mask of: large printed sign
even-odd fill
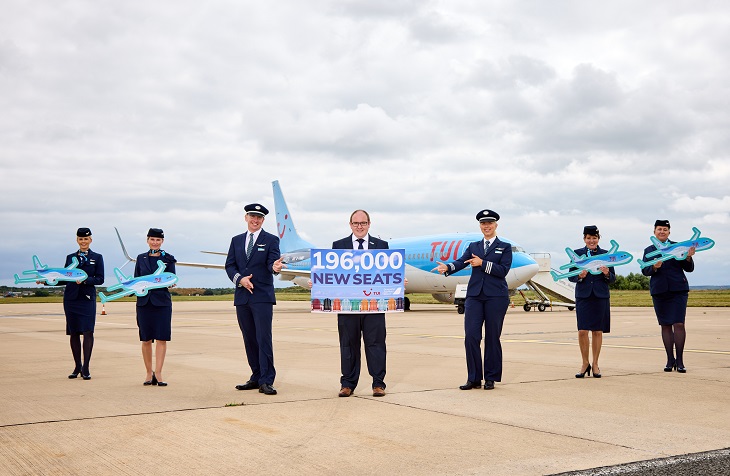
[[[311,302],[312,312],[365,313],[402,312],[404,308],[405,249],[369,250],[349,250],[311,249]]]

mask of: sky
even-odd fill
[[[257,201],[273,210],[271,181],[279,180],[298,229],[305,239],[323,247],[348,234],[349,212],[360,207],[371,212],[373,234],[385,239],[450,232],[479,232],[475,214],[486,207],[501,214],[498,233],[532,252],[551,253],[553,268],[568,262],[564,248],[581,248],[583,225],[598,225],[606,249],[611,239],[638,258],[650,243],[655,219],[669,219],[674,240],[689,239],[695,226],[718,245],[697,255],[689,285],[729,285],[730,191],[730,3],[722,1],[603,2],[567,1],[412,0],[148,1],[93,1],[34,2],[3,0],[0,29],[0,285],[13,285],[13,274],[31,268],[34,253],[50,266],[62,266],[66,255],[76,250],[75,231],[79,226],[93,229],[92,249],[104,255],[108,285],[115,284],[112,268],[125,262],[113,228],[118,227],[131,254],[142,253],[149,227],[165,229],[164,249],[181,261],[223,263],[224,257],[199,254],[199,250],[228,251],[231,237],[245,230],[243,205]],[[232,287],[224,271],[178,267],[181,287]],[[619,275],[640,271],[636,262],[617,268]],[[264,230],[277,231],[273,213],[264,223]]]

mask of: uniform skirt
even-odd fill
[[[669,325],[685,322],[686,310],[688,299],[688,292],[683,291],[681,292],[666,292],[652,296],[653,304],[659,325]]]
[[[149,303],[145,305],[137,307],[137,323],[139,330],[140,341],[160,340],[167,341],[171,341],[171,330],[172,306],[155,306]]]
[[[86,332],[93,332],[95,327],[96,299],[80,299],[78,300],[64,300],[63,305],[66,318],[66,335],[78,334]]]
[[[577,326],[578,330],[599,331],[606,333],[610,333],[610,299],[592,296],[588,298],[582,298],[576,299],[576,306]]]

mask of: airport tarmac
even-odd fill
[[[730,322],[728,308],[688,308],[685,374],[662,372],[666,358],[652,308],[612,308],[612,332],[605,335],[600,362],[603,378],[575,379],[580,364],[574,311],[525,312],[518,306],[508,311],[503,331],[504,379],[493,391],[457,389],[466,379],[463,340],[463,318],[450,305],[414,305],[412,312],[388,314],[387,396],[373,398],[364,359],[360,384],[351,398],[339,398],[339,352],[335,314],[310,314],[308,302],[281,302],[275,307],[274,341],[278,396],[233,389],[248,378],[249,372],[232,302],[174,302],[173,329],[164,371],[168,387],[142,386],[145,375],[132,303],[106,303],[106,315],[98,316],[90,381],[66,378],[73,366],[61,304],[0,304],[0,475],[53,474],[150,474],[177,475],[265,473],[280,474],[450,474],[545,475],[730,448]]]

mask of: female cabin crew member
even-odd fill
[[[683,362],[683,351],[686,338],[685,321],[689,287],[685,272],[692,272],[694,268],[694,262],[692,257],[695,253],[695,248],[690,248],[687,253],[687,257],[683,260],[670,259],[642,269],[643,274],[650,277],[650,292],[658,322],[661,327],[663,341],[667,356],[667,361],[664,371],[669,373],[674,369],[681,373],[687,372]],[[661,243],[675,243],[668,239],[670,232],[670,224],[668,220],[655,220],[654,235]],[[656,246],[652,245],[644,249],[643,261],[647,260],[646,254],[656,250]],[[676,348],[676,358],[674,353]]]
[[[96,290],[94,286],[104,284],[104,265],[102,255],[94,252],[89,248],[92,241],[92,235],[89,228],[78,228],[76,241],[79,247],[78,251],[68,255],[64,267],[70,266],[74,257],[79,261],[78,268],[87,273],[88,277],[84,281],[70,282],[59,281],[57,285],[65,285],[63,304],[66,318],[66,334],[70,336],[70,344],[75,364],[74,370],[67,378],[75,379],[81,373],[83,380],[91,379],[89,366],[93,348],[96,310]],[[82,361],[82,348],[81,337],[83,333],[83,364]]]
[[[586,373],[590,376],[592,368],[594,378],[600,378],[601,374],[598,364],[599,355],[601,350],[603,333],[610,333],[610,301],[609,284],[616,280],[614,267],[600,267],[601,274],[595,275],[583,269],[580,274],[567,278],[572,282],[576,283],[575,291],[578,338],[582,361],[580,372],[576,374],[576,378],[583,378]],[[603,249],[598,246],[600,235],[598,228],[593,226],[584,226],[583,239],[586,246],[573,252],[580,256],[591,256],[608,253]],[[592,367],[589,362],[589,330],[592,335],[592,350],[593,356]]]
[[[167,288],[149,289],[147,296],[138,296],[136,308],[140,340],[142,344],[142,354],[146,372],[146,379],[142,384],[149,385],[167,386],[163,379],[162,371],[166,353],[166,346],[171,337],[172,302],[170,293]],[[150,228],[147,235],[148,251],[137,256],[134,277],[149,275],[155,272],[158,268],[158,260],[166,264],[165,272],[175,273],[175,265],[176,259],[170,254],[160,249],[164,241],[164,233],[162,229],[156,228]],[[154,371],[152,367],[152,341],[156,341]]]
[[[479,212],[476,217],[484,237],[483,239],[469,244],[463,255],[457,260],[449,264],[439,262],[435,270],[447,276],[469,266],[473,267],[467,289],[464,324],[465,330],[465,344],[468,378],[467,382],[458,388],[465,390],[481,387],[482,377],[485,381],[484,390],[493,390],[495,382],[501,381],[502,369],[502,350],[500,340],[504,318],[510,302],[506,276],[510,269],[512,261],[512,244],[500,240],[496,235],[500,215],[495,212],[487,209]],[[485,344],[483,366],[480,347],[483,327]]]

